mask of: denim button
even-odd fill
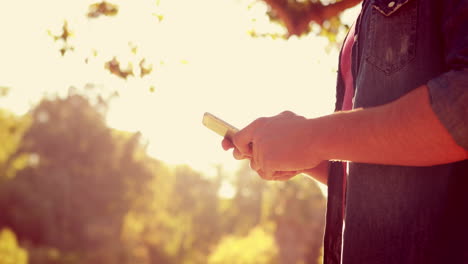
[[[390,8],[392,8],[395,4],[395,2],[393,1],[389,3],[388,6]]]

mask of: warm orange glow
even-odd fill
[[[232,259],[255,264],[278,262],[291,244],[289,239],[294,232],[294,243],[310,251],[306,243],[322,237],[325,200],[315,182],[298,177],[286,183],[269,182],[259,179],[246,162],[238,161],[220,147],[222,138],[202,125],[203,113],[210,112],[241,129],[259,116],[270,116],[288,110],[307,117],[314,117],[330,113],[333,109],[338,49],[327,49],[329,39],[315,35],[320,28],[316,25],[309,36],[282,39],[285,28],[268,20],[266,3],[255,0],[119,0],[33,1],[6,1],[0,11],[0,151],[0,259],[10,259],[15,263],[58,261],[65,260],[71,263],[224,263]],[[99,101],[98,93],[108,94],[119,93],[108,105]],[[347,24],[355,18],[357,10],[349,10],[342,17]],[[319,244],[316,243],[307,256],[319,256]],[[283,260],[283,263],[299,263],[303,257],[298,255],[294,261]],[[107,109],[106,121],[100,115]]]

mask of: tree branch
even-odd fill
[[[363,0],[343,0],[329,5],[325,5],[320,2],[314,3],[308,1],[306,2],[302,2],[287,0],[262,0],[265,2],[275,11],[281,21],[283,21],[288,31],[289,35],[300,35],[308,31],[310,22],[314,22],[320,25],[326,20],[330,18],[338,15],[343,11],[356,5]]]

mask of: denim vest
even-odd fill
[[[343,165],[339,162],[331,162],[328,183],[328,197],[326,227],[324,241],[324,264],[396,263],[400,264],[431,263],[468,263],[468,160],[460,162],[429,167],[413,167],[350,163],[346,189],[343,189]],[[468,0],[366,0],[362,5],[362,10],[357,22],[352,58],[352,67],[355,91],[354,108],[366,108],[389,103],[424,84],[428,85],[433,110],[458,144],[468,150]],[[341,109],[344,93],[343,80],[338,72],[336,111]]]

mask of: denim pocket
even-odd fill
[[[369,34],[369,47],[366,52],[366,61],[373,65],[388,75],[392,74],[402,68],[415,58],[416,52],[417,19],[418,11],[418,0],[372,0],[372,5],[370,17]]]

